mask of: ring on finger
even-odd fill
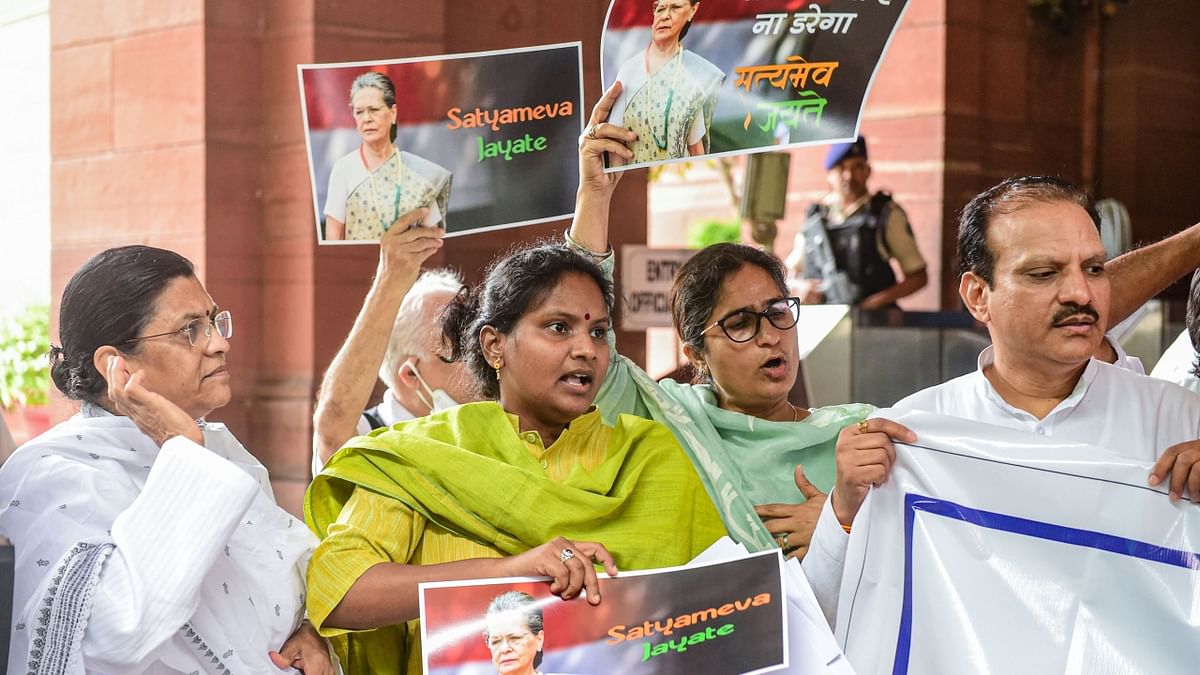
[[[587,130],[586,136],[594,141],[598,138],[596,132],[596,125],[589,125],[588,132]]]
[[[560,555],[560,559],[563,563],[576,556],[573,550],[569,548],[564,548]]]
[[[857,422],[858,431],[862,434],[868,433],[868,419],[864,419]]]
[[[786,531],[781,535],[776,537],[777,542],[781,549],[785,550],[789,548],[788,543],[788,533]]]

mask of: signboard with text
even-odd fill
[[[622,299],[621,328],[625,330],[643,330],[654,327],[669,327],[673,325],[668,303],[668,296],[672,281],[677,271],[696,251],[692,249],[651,248],[637,245],[625,245],[622,249],[621,267]]]

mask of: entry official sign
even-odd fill
[[[621,272],[622,288],[622,328],[626,330],[642,330],[653,327],[669,327],[673,325],[668,305],[668,295],[675,272],[695,253],[695,249],[672,249],[625,245],[622,250]]]

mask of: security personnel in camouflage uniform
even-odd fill
[[[896,301],[917,291],[927,283],[926,264],[918,249],[905,212],[886,192],[871,193],[866,186],[871,172],[865,140],[861,136],[855,142],[833,145],[826,156],[825,167],[832,191],[822,202],[809,207],[804,226],[787,261],[788,267],[795,276],[806,280],[809,291],[805,301],[854,304],[868,310],[895,306]],[[899,280],[893,268],[892,259],[901,272]]]

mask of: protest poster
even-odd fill
[[[1031,433],[927,413],[882,411],[877,414],[913,428],[919,440],[913,444],[896,444],[897,460],[886,483],[873,489],[853,525],[838,609],[837,637],[859,675],[963,672],[1030,673],[1177,673],[1193,671],[1200,658],[1200,507],[1187,502],[1171,504],[1164,490],[1147,486],[1150,465],[1092,446],[1061,441]]]
[[[577,148],[583,122],[581,46],[578,42],[520,49],[379,61],[298,66],[318,240],[322,244],[375,242],[402,215],[419,206],[429,209],[424,225],[445,227],[449,236],[560,219],[571,215],[578,178]]]
[[[709,0],[693,3],[687,0],[613,0],[608,10],[601,48],[602,80],[606,89],[618,80],[623,90],[608,120],[637,132],[632,161],[620,167],[615,159],[609,171],[690,159],[699,155],[715,156],[761,152],[783,147],[849,141],[857,137],[862,111],[880,62],[908,5],[907,0]]]
[[[768,672],[788,664],[786,604],[783,585],[782,558],[777,550],[723,562],[636,572],[622,572],[614,579],[600,573],[601,604],[594,606],[581,597],[566,602],[550,593],[548,579],[499,579],[421,584],[421,618],[425,675],[530,674],[535,670],[543,675],[677,674],[695,675]]]

